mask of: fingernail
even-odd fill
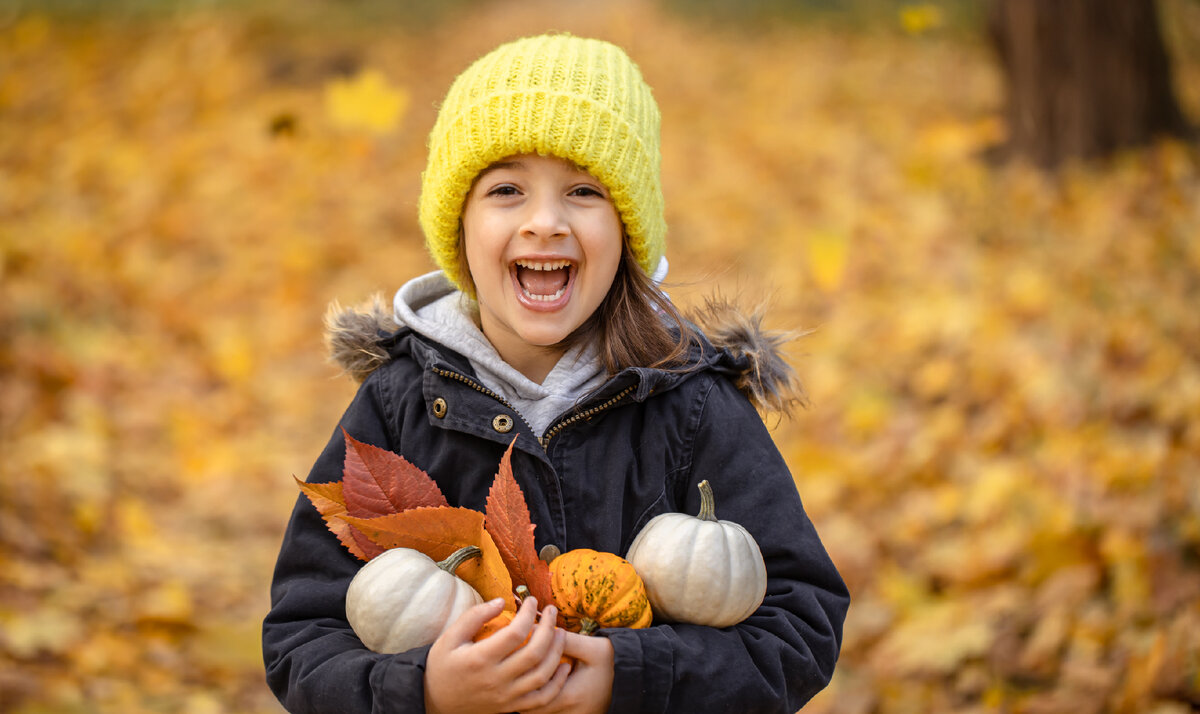
[[[504,602],[503,598],[498,597],[488,601],[486,604],[490,606],[495,606]]]

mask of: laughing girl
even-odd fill
[[[451,504],[483,511],[497,462],[515,437],[512,469],[529,505],[538,549],[588,548],[624,555],[643,526],[659,513],[699,511],[698,483],[709,481],[725,519],[745,525],[762,549],[769,581],[759,610],[737,625],[723,628],[665,622],[643,629],[613,628],[585,636],[556,629],[553,606],[526,598],[510,626],[477,644],[471,639],[503,606],[493,601],[468,610],[431,645],[388,656],[366,650],[345,619],[345,590],[362,563],[347,552],[306,499],[298,499],[280,551],[263,636],[268,682],[290,712],[794,712],[828,683],[837,659],[849,596],[803,508],[791,475],[762,422],[760,411],[794,404],[796,383],[777,351],[778,340],[759,331],[757,321],[720,307],[702,319],[684,320],[651,277],[665,272],[665,219],[660,185],[659,110],[636,65],[622,50],[606,42],[549,34],[505,44],[477,61],[453,82],[431,134],[418,217],[438,271],[409,281],[396,294],[393,310],[331,315],[334,352],[363,384],[309,475],[310,483],[340,480],[345,452],[342,428],[357,439],[394,451],[430,474]]]

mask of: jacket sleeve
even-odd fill
[[[267,682],[287,711],[297,713],[339,712],[346,713],[424,712],[423,674],[428,646],[397,655],[383,655],[368,651],[351,629],[345,614],[345,596],[348,585],[362,563],[349,552],[326,527],[318,512],[302,494],[297,500],[280,549],[271,589],[271,609],[263,623],[263,645]],[[310,483],[341,480],[345,450],[342,428],[359,440],[387,448],[390,441],[378,389],[377,374],[365,381],[309,475]]]
[[[715,494],[717,518],[738,523],[749,529],[763,552],[768,579],[764,603],[744,622],[724,629],[684,624],[663,624],[644,629],[602,629],[614,646],[614,689],[610,712],[795,712],[829,683],[839,653],[844,619],[849,605],[849,593],[804,511],[791,474],[757,413],[726,379],[716,379],[708,392],[695,430],[690,468],[674,489],[681,512],[699,512],[698,482],[708,478]]]

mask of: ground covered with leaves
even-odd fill
[[[457,71],[502,40],[551,28],[615,40],[639,61],[662,106],[673,297],[692,305],[714,290],[770,302],[770,326],[814,329],[792,351],[812,406],[773,427],[807,506],[854,596],[836,679],[806,712],[1187,713],[1200,704],[1200,162],[1195,147],[1169,143],[1048,178],[1018,166],[989,167],[979,153],[1003,137],[998,73],[981,40],[939,30],[934,4],[870,32],[796,25],[722,29],[631,1],[599,7],[490,3],[418,26],[321,22],[225,10],[136,18],[67,19],[23,10],[0,17],[0,711],[21,712],[279,712],[264,684],[258,638],[276,549],[297,488],[354,391],[323,359],[321,318],[329,301],[355,302],[430,269],[415,219],[417,187],[435,104]],[[1200,56],[1176,55],[1184,110],[1200,117]],[[1194,30],[1195,5],[1175,5]]]

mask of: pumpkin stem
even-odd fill
[[[701,495],[701,507],[697,517],[702,520],[715,522],[718,520],[715,516],[715,500],[709,483],[706,479],[697,484]]]
[[[482,555],[479,546],[469,545],[462,548],[456,551],[443,561],[437,563],[438,567],[453,575],[458,567],[468,560]]]
[[[598,624],[595,620],[585,617],[580,620],[580,634],[585,635],[590,635],[598,628]]]

